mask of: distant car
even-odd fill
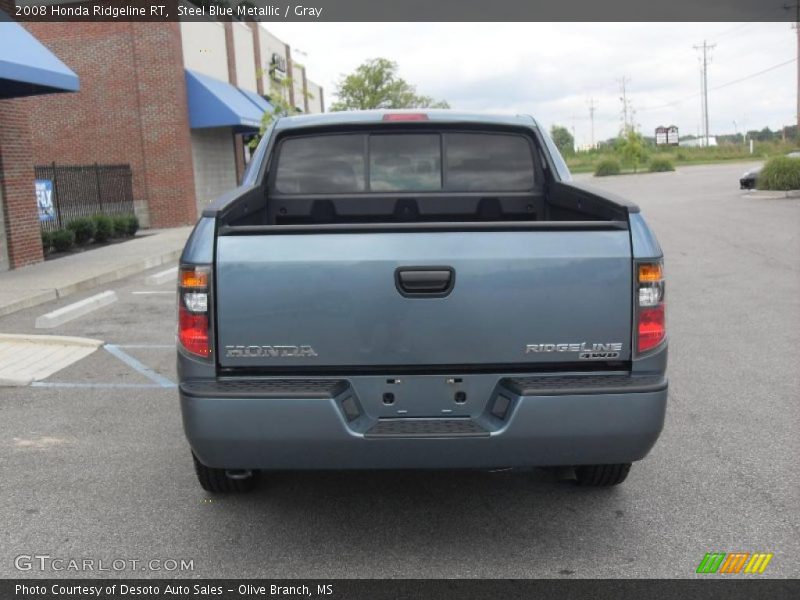
[[[758,175],[760,175],[761,167],[745,172],[740,179],[740,189],[746,190],[755,189],[757,182]],[[787,153],[787,157],[794,158],[800,158],[800,151]]]

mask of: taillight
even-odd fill
[[[180,343],[187,352],[206,359],[211,353],[209,330],[209,267],[193,266],[195,267],[181,267],[179,274],[178,305],[178,338]]]
[[[638,353],[644,353],[660,345],[666,338],[665,313],[665,287],[662,262],[638,262],[636,266],[637,285],[635,302],[637,307],[636,324],[636,348]]]

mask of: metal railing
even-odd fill
[[[70,166],[53,164],[35,167],[37,200],[42,231],[51,231],[64,228],[73,219],[99,214],[112,215],[134,215],[134,206],[132,188],[132,173],[130,165],[92,165]]]

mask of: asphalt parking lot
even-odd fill
[[[115,290],[120,301],[46,333],[98,338],[121,349],[131,362],[102,348],[35,387],[0,388],[0,577],[79,577],[85,572],[17,571],[13,559],[19,555],[44,554],[61,558],[194,560],[194,570],[177,573],[129,570],[101,574],[123,576],[260,577],[692,577],[705,552],[774,552],[763,578],[800,576],[800,343],[800,198],[754,198],[738,190],[739,165],[688,167],[672,173],[614,177],[592,182],[638,202],[659,237],[666,256],[670,345],[670,400],[664,433],[649,457],[634,466],[625,485],[596,491],[559,483],[543,472],[312,472],[271,474],[251,496],[211,498],[197,484],[183,434],[175,387],[173,285],[144,286],[144,274],[0,319],[1,333],[33,332],[34,318],[54,308],[107,289]]]

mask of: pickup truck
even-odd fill
[[[178,367],[181,411],[199,482],[206,491],[224,493],[250,490],[258,472],[286,469],[430,469],[551,468],[557,478],[588,486],[617,485],[627,477],[632,462],[646,457],[662,430],[667,398],[664,284],[661,247],[635,204],[574,182],[551,138],[530,116],[493,116],[434,110],[346,112],[288,117],[275,121],[259,143],[239,187],[205,208],[182,253],[178,285]]]

